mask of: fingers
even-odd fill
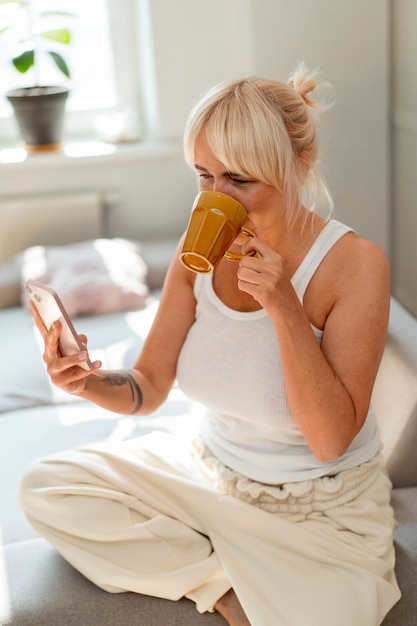
[[[283,294],[286,292],[290,279],[286,271],[284,259],[277,253],[270,248],[266,241],[257,237],[250,240],[241,248],[245,254],[251,250],[256,250],[256,256],[243,256],[240,260],[237,274],[238,282],[238,288],[242,291],[253,297],[258,303],[270,313],[278,306]]]
[[[262,277],[260,271],[254,267],[243,266],[239,266],[237,274],[238,281],[254,284],[258,284],[262,281]]]
[[[59,356],[46,363],[48,372],[54,376],[65,377],[65,380],[70,381],[87,377],[94,371],[98,370],[102,364],[99,360],[92,362],[90,370],[80,366],[89,358],[88,352],[83,351],[72,355],[64,357]]]
[[[76,394],[81,392],[85,388],[86,380],[90,375],[98,370],[102,365],[100,361],[95,361],[89,371],[82,366],[89,357],[87,349],[88,338],[84,334],[78,335],[85,349],[73,355],[64,357],[60,354],[59,343],[62,327],[60,321],[55,321],[49,330],[45,326],[40,316],[34,303],[30,302],[30,307],[36,326],[41,334],[45,344],[43,358],[46,365],[47,371],[52,383],[58,387],[69,393]]]
[[[239,265],[239,269],[246,269],[261,273],[282,275],[284,267],[284,260],[279,254],[270,248],[266,241],[257,237],[249,240],[242,247],[242,251],[245,255],[240,260]],[[251,251],[255,251],[257,255],[253,256],[247,255]]]
[[[88,357],[86,350],[81,352],[67,357],[54,356],[49,361],[45,351],[44,359],[47,367],[47,371],[52,383],[56,386],[71,394],[77,394],[84,390],[88,377],[99,369],[102,365],[100,361],[92,362],[92,366],[88,371],[80,366]]]
[[[55,321],[49,331],[46,331],[45,326],[43,332],[45,344],[43,359],[46,365],[47,371],[52,383],[58,387],[69,393],[75,394],[81,392],[85,388],[86,380],[90,375],[99,369],[102,365],[100,361],[95,361],[90,369],[84,369],[82,366],[89,357],[87,350],[83,350],[75,354],[63,357],[60,353],[59,346],[59,341],[62,328],[60,321]],[[84,334],[79,336],[85,348],[87,345],[87,338]]]
[[[248,238],[242,246],[242,253],[247,256],[249,252],[254,251],[262,258],[269,250],[271,250],[266,242],[258,237],[254,237],[252,238]],[[250,258],[257,258],[255,257],[247,257]]]

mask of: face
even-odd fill
[[[241,203],[245,208],[248,214],[248,226],[257,227],[263,230],[273,225],[283,215],[284,207],[283,196],[277,189],[270,185],[243,176],[238,172],[230,172],[215,156],[209,147],[204,137],[200,136],[195,142],[194,151],[194,167],[199,179],[199,191],[217,191],[229,195]]]

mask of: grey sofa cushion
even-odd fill
[[[0,624],[18,626],[116,626],[183,626],[187,624],[206,626],[224,626],[226,623],[218,613],[200,615],[197,611],[194,603],[184,598],[176,602],[131,593],[111,594],[99,589],[68,564],[44,539],[35,539],[8,545],[5,549],[5,566],[8,582],[8,598],[2,593],[0,600]]]
[[[21,288],[20,273],[18,263],[13,259],[0,265],[0,309],[17,306],[20,304]]]
[[[402,593],[402,597],[385,618],[382,626],[410,626],[417,623],[417,501],[417,486],[393,490],[392,501],[398,526],[395,531],[396,567],[397,579]]]

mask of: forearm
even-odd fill
[[[84,390],[78,395],[110,411],[125,414],[148,414],[157,409],[160,404],[165,400],[167,394],[155,388],[147,378],[139,370],[100,370],[88,378]]]

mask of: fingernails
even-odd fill
[[[88,356],[87,353],[83,352],[82,352],[78,354],[78,359],[82,361],[87,360]]]

